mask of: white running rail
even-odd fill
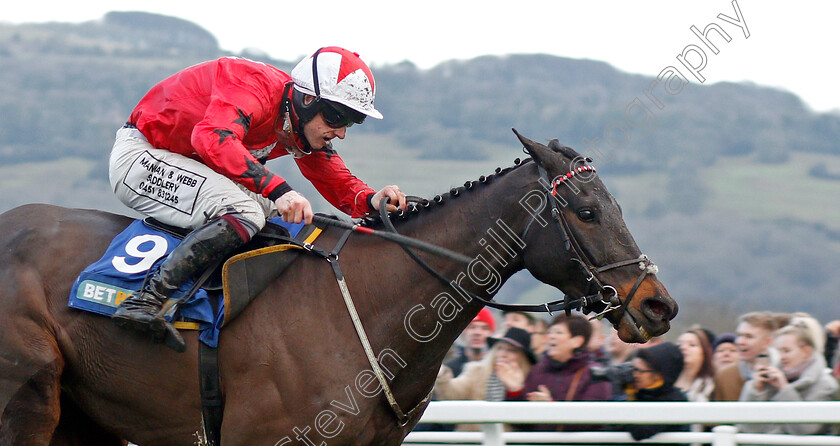
[[[732,423],[827,423],[840,424],[840,402],[712,402],[708,403],[630,402],[495,402],[473,401],[440,401],[431,403],[420,421],[426,423],[476,423],[482,425],[482,432],[412,432],[405,440],[404,445],[476,444],[491,446],[572,443],[577,444],[594,444],[635,443],[627,432],[505,432],[502,423],[525,424],[695,424],[719,425],[710,432],[665,432],[638,443],[643,444],[672,443],[697,443],[718,446],[732,446],[744,444],[761,444],[805,446],[814,445],[840,445],[840,436],[805,436],[738,433]]]

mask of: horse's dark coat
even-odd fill
[[[86,444],[111,445],[124,438],[143,445],[194,445],[200,424],[195,333],[184,332],[189,350],[181,355],[130,331],[121,330],[102,317],[69,309],[66,304],[70,285],[81,270],[102,255],[109,240],[130,222],[129,218],[95,211],[67,209],[46,205],[29,205],[11,210],[0,218],[0,445]],[[226,410],[221,434],[225,445],[342,444],[398,445],[418,420],[416,415],[407,426],[400,427],[372,375],[329,265],[315,256],[302,256],[222,332],[219,350]],[[481,307],[429,277],[396,246],[367,236],[353,234],[338,258],[368,337],[388,374],[396,399],[405,412],[427,396],[448,348]],[[400,232],[488,262],[493,268],[467,270],[444,260],[423,255],[435,268],[470,291],[486,295],[519,269],[526,268],[537,278],[576,296],[586,291],[582,273],[569,259],[552,224],[529,230],[524,251],[507,258],[503,267],[487,250],[499,220],[519,235],[532,218],[518,202],[531,191],[540,191],[534,162],[502,173],[396,224]],[[593,260],[603,264],[637,257],[640,253],[621,218],[618,206],[599,180],[579,184],[580,194],[564,193],[566,217]],[[628,310],[637,323],[654,335],[664,332],[677,308],[656,276],[648,276]],[[569,157],[522,138],[524,144],[553,177],[569,170]],[[639,272],[627,267],[603,275],[624,296]],[[641,340],[633,322],[613,320],[625,340]],[[331,250],[341,231],[329,228],[315,244]],[[576,217],[581,208],[593,209],[598,217],[589,224]],[[496,244],[496,253],[506,252]]]

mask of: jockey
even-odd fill
[[[118,198],[130,208],[170,225],[192,228],[192,232],[174,249],[138,291],[125,299],[111,319],[118,325],[152,333],[159,338],[167,328],[160,312],[163,304],[181,285],[211,264],[226,257],[261,230],[269,218],[279,215],[287,222],[310,224],[314,215],[310,202],[264,165],[267,160],[291,153],[301,172],[331,204],[355,218],[377,210],[381,198],[390,197],[389,210],[406,209],[405,196],[395,184],[376,191],[351,174],[341,158],[332,149],[331,139],[344,139],[348,127],[362,123],[367,116],[382,120],[382,114],[374,108],[375,83],[370,69],[356,54],[339,47],[324,47],[300,62],[292,71],[291,76],[271,66],[241,58],[228,57],[196,65],[179,72],[157,84],[139,102],[125,125],[117,132],[109,163],[110,182]]]

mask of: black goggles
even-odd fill
[[[321,109],[321,113],[326,124],[332,128],[350,127],[354,124],[362,124],[367,116],[342,104],[322,99],[323,105]]]

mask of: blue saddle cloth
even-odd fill
[[[102,315],[111,316],[126,297],[140,289],[148,271],[157,269],[165,257],[180,243],[181,239],[151,227],[141,220],[136,220],[114,238],[103,256],[84,270],[75,281],[71,289],[68,304],[71,308],[97,313]],[[213,295],[217,302],[215,315],[210,300],[210,296],[204,289],[200,289],[188,300],[181,304],[176,315],[166,314],[166,319],[171,322],[175,320],[194,322],[198,323],[199,339],[210,347],[217,347],[219,331],[224,320],[224,300],[220,292]],[[302,228],[303,224],[288,224],[278,217],[270,222],[286,227],[294,238]],[[181,286],[171,298],[180,298],[186,294],[193,285],[193,280]]]

